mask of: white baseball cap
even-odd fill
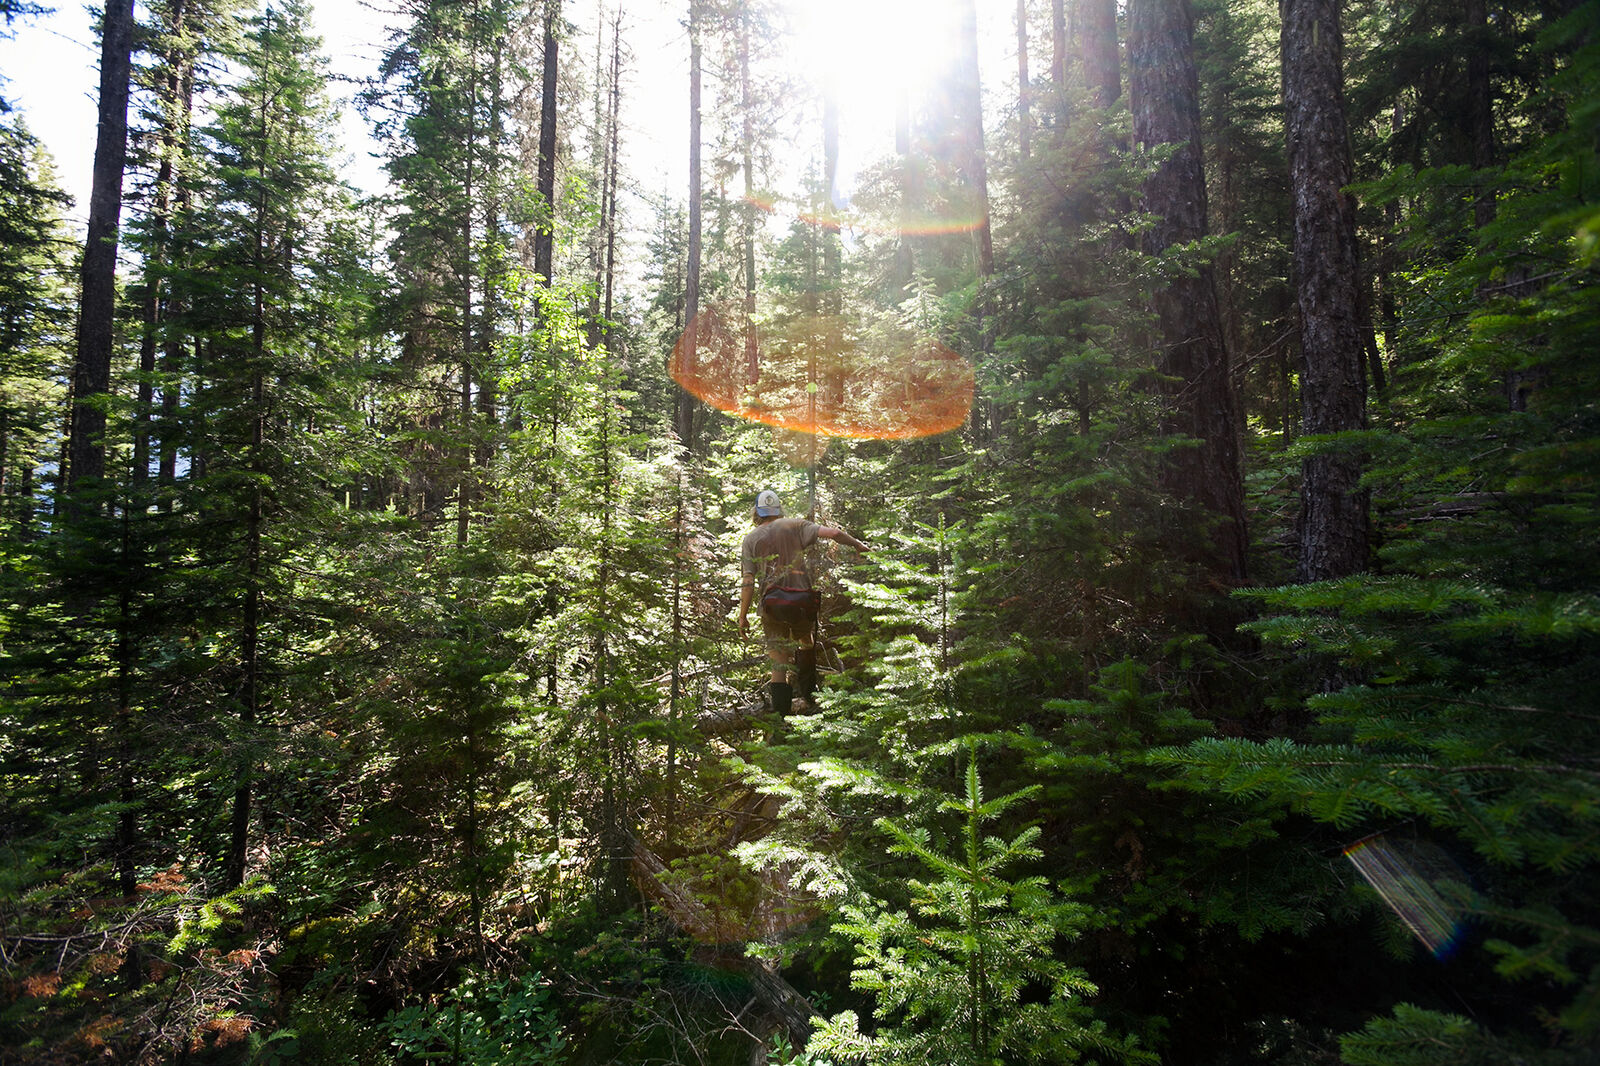
[[[782,517],[784,513],[781,501],[775,492],[769,489],[760,492],[757,497],[755,509],[758,516],[763,517]]]

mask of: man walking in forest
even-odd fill
[[[771,688],[773,710],[781,716],[789,712],[794,694],[809,698],[816,684],[816,656],[813,638],[820,596],[813,587],[803,552],[820,537],[845,544],[863,553],[869,546],[842,530],[795,517],[785,517],[781,501],[773,490],[762,490],[757,498],[753,516],[755,527],[743,540],[740,551],[742,582],[738,623],[741,640],[748,637],[748,613],[757,588],[761,590],[758,608],[766,649],[772,661]],[[789,679],[791,661],[796,669],[793,684]]]

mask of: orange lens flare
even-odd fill
[[[829,437],[864,439],[905,439],[933,435],[959,428],[965,421],[974,396],[974,370],[966,359],[936,341],[896,327],[862,329],[842,316],[801,314],[756,326],[737,307],[711,308],[697,316],[674,347],[668,367],[672,377],[696,398],[729,414],[776,427]]]
[[[1393,842],[1380,834],[1354,843],[1345,849],[1344,854],[1397,916],[1436,958],[1447,958],[1459,943],[1463,928],[1461,908],[1445,899],[1434,885],[1445,881],[1463,882],[1466,878],[1443,851],[1425,842]]]

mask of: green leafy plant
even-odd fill
[[[408,1006],[392,1013],[385,1019],[384,1030],[397,1054],[408,1060],[428,1061],[447,1060],[461,1066],[539,1066],[560,1061],[568,1039],[550,1001],[549,989],[537,973],[525,978],[491,979],[475,974],[432,1002]]]

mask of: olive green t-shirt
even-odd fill
[[[820,525],[797,517],[783,517],[760,525],[747,534],[741,545],[741,575],[754,579],[757,600],[767,590],[780,584],[794,588],[810,588],[810,577],[801,557],[806,547],[815,543]]]

